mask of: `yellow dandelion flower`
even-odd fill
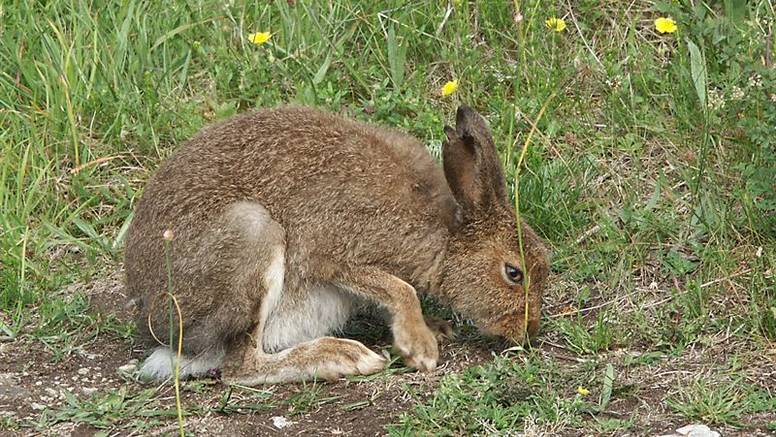
[[[564,20],[556,17],[553,17],[545,21],[545,24],[547,28],[556,32],[561,32],[566,29],[566,24]]]
[[[253,33],[248,35],[248,40],[254,44],[259,45],[263,44],[270,40],[272,36],[270,32],[259,32]]]
[[[577,390],[580,395],[585,396],[589,394],[589,390],[580,385],[581,386],[578,386]]]
[[[677,26],[675,21],[671,18],[665,17],[659,17],[654,21],[655,27],[658,32],[662,34],[669,33],[673,33],[677,30]]]
[[[444,98],[453,94],[457,91],[458,87],[458,79],[446,82],[442,88],[441,93]]]

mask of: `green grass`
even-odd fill
[[[41,430],[60,422],[71,422],[81,424],[87,424],[99,429],[111,428],[118,420],[129,421],[136,421],[136,428],[141,431],[162,423],[158,420],[154,420],[154,417],[167,415],[173,417],[176,413],[174,409],[164,412],[159,411],[159,405],[154,403],[155,389],[147,389],[135,395],[130,395],[125,387],[118,390],[112,390],[106,393],[94,393],[89,397],[79,398],[71,394],[66,397],[66,406],[55,412],[46,411],[41,416],[37,425]],[[140,426],[145,420],[149,421]]]
[[[487,366],[467,368],[459,375],[453,375],[441,381],[429,405],[421,405],[413,411],[402,416],[400,425],[388,427],[391,435],[474,435],[479,433],[508,431],[517,428],[526,420],[542,425],[561,422],[567,425],[579,425],[586,405],[580,395],[569,395],[576,387],[569,387],[561,394],[551,381],[560,377],[558,370],[549,363],[536,360],[525,361],[500,359]]]
[[[693,380],[688,387],[678,386],[675,395],[667,400],[668,405],[690,419],[711,424],[730,424],[738,426],[745,425],[741,418],[746,413],[762,411],[772,411],[776,406],[776,402],[772,396],[748,384],[742,384],[743,377],[722,383],[705,381],[700,378]]]
[[[0,205],[0,341],[40,342],[60,361],[102,333],[127,339],[133,326],[91,311],[81,287],[119,267],[123,236],[144,183],[176,146],[208,122],[253,108],[294,101],[406,129],[437,150],[458,102],[466,102],[488,117],[523,216],[539,232],[553,252],[553,276],[546,300],[547,316],[540,342],[588,364],[570,368],[553,355],[514,356],[443,378],[432,397],[416,396],[415,414],[402,416],[389,430],[397,434],[499,433],[512,428],[611,433],[639,425],[625,418],[600,414],[591,400],[576,393],[576,386],[602,386],[606,363],[619,371],[690,363],[694,350],[768,350],[776,338],[776,82],[773,2],[732,0],[701,2],[606,1],[405,1],[359,2],[354,0],[253,2],[200,0],[185,2],[55,0],[47,2],[22,0],[0,8]],[[731,417],[761,411],[752,404],[773,405],[773,387],[751,382],[737,392],[684,379],[658,401],[683,419],[738,425]],[[130,413],[134,397],[97,415],[105,398],[76,403],[37,425],[81,417],[96,425]],[[614,380],[612,403],[645,397],[641,380]],[[677,33],[659,35],[651,22],[664,14],[678,23]],[[248,33],[272,31],[271,42],[259,46],[246,41]],[[568,28],[558,33],[546,30],[544,20],[563,16]],[[445,99],[439,94],[443,83],[457,77],[459,92]],[[312,390],[297,402],[312,407],[329,395]],[[530,137],[524,162],[517,168],[519,153]],[[749,361],[753,372],[768,356]],[[227,401],[223,411],[238,411]]]

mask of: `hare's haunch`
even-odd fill
[[[357,341],[328,336],[341,329],[358,305],[371,302],[386,309],[396,348],[409,366],[425,371],[435,370],[439,356],[436,336],[426,324],[416,292],[431,294],[477,322],[482,331],[520,342],[539,328],[542,292],[549,270],[544,246],[525,223],[518,234],[514,209],[508,199],[503,172],[490,131],[482,118],[466,105],[458,109],[455,129],[447,126],[440,167],[419,141],[405,134],[302,107],[264,109],[230,118],[202,130],[164,163],[145,190],[127,234],[125,261],[129,296],[139,304],[138,327],[142,335],[176,345],[179,339],[170,337],[164,231],[174,231],[169,245],[172,289],[180,309],[184,331],[181,376],[197,375],[220,367],[224,381],[250,385],[370,374],[382,370],[386,360]],[[171,377],[170,349],[162,345],[146,361],[141,372],[160,380]],[[525,258],[520,257],[520,233]],[[175,333],[181,321],[174,315]]]

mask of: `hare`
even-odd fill
[[[446,126],[441,168],[418,140],[394,130],[349,120],[313,109],[292,106],[263,109],[229,118],[203,129],[165,162],[146,187],[127,233],[125,252],[126,282],[129,296],[138,304],[138,329],[147,339],[153,334],[157,347],[144,363],[140,373],[158,380],[169,378],[177,352],[157,342],[177,345],[178,316],[173,319],[175,335],[170,339],[170,315],[164,233],[168,231],[171,287],[182,316],[183,334],[180,377],[198,375],[220,367],[223,382],[253,385],[372,374],[383,370],[387,360],[357,341],[328,336],[340,329],[361,303],[375,303],[387,311],[394,346],[407,365],[427,372],[435,370],[439,357],[437,338],[424,319],[417,292],[427,293],[473,319],[484,333],[522,342],[539,328],[542,292],[549,272],[546,250],[531,228],[524,223],[518,233],[515,211],[508,199],[504,175],[489,127],[475,111],[464,105],[457,110],[456,129]]]

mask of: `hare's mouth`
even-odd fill
[[[527,342],[529,335],[532,335],[538,328],[538,323],[529,322],[526,327],[523,314],[514,312],[509,312],[490,320],[481,320],[477,324],[481,332],[488,336],[497,337],[509,343],[509,347],[517,344],[523,344]]]

